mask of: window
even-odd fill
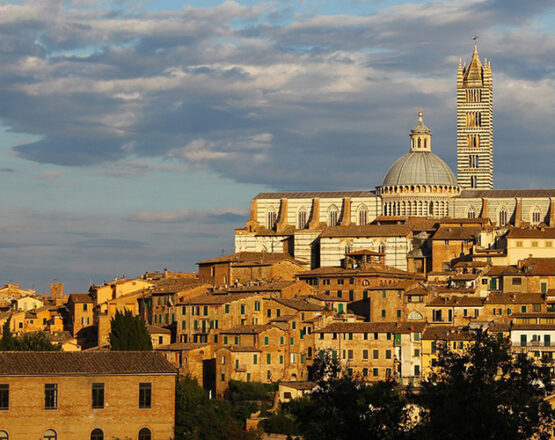
[[[298,226],[297,224],[298,229],[305,229],[307,225],[307,212],[305,208],[303,207],[302,209],[301,207],[298,213]]]
[[[363,350],[362,354],[362,358],[365,360],[369,359],[368,358],[368,350]]]
[[[269,208],[271,209],[267,212],[267,228],[269,229],[273,229],[276,223],[277,216],[276,213],[273,208]]]
[[[507,224],[508,217],[507,210],[504,208],[503,208],[499,211],[498,218],[499,222],[499,226],[506,226]]]
[[[8,433],[6,431],[0,430],[0,440],[8,440],[9,438]]]
[[[254,354],[253,357],[253,364],[256,365],[257,365],[258,361],[258,357],[257,354]]]
[[[521,306],[521,313],[526,313],[527,311],[527,306],[523,305],[525,306]]]
[[[268,365],[271,364],[271,355],[272,354],[268,353],[266,358],[266,362]]]
[[[266,336],[264,338],[264,345],[267,345],[265,346],[269,345],[269,338],[270,337]]]
[[[349,359],[353,359],[354,357],[354,353],[352,349],[349,349],[347,353],[348,360]]]
[[[541,212],[539,208],[537,207],[535,207],[532,211],[532,216],[531,214],[532,220],[532,224],[535,225],[540,224],[541,222]]]
[[[43,440],[57,440],[57,434],[54,430],[50,429],[46,431],[45,432],[43,435]]]
[[[386,311],[387,310],[383,309],[381,311],[381,317],[384,318],[386,317]]]
[[[535,312],[541,312],[541,304],[537,303],[533,304],[532,305],[532,311]]]
[[[366,207],[367,206],[362,205],[359,209],[358,216],[358,224],[361,225],[366,225],[367,223],[368,211]]]
[[[391,359],[391,350],[386,350],[386,359]]]
[[[230,313],[230,306],[229,304],[225,304],[225,312],[226,314]]]
[[[375,377],[379,375],[379,372],[378,368],[373,368],[373,376],[375,376]]]
[[[102,430],[97,428],[92,431],[90,436],[90,440],[104,440],[104,435]]]
[[[522,283],[522,279],[520,278],[513,278],[512,281],[512,285],[521,285]]]
[[[150,383],[140,383],[139,386],[139,408],[151,408],[152,400],[152,384]]]
[[[414,365],[414,375],[416,376],[420,376],[420,365]]]
[[[297,354],[293,352],[291,353],[290,354],[290,363],[292,364],[296,364],[297,362]]]
[[[92,408],[95,409],[99,409],[104,408],[104,396],[105,392],[104,387],[104,383],[93,383],[92,386]]]
[[[368,368],[363,368],[363,376],[366,377],[368,376]]]
[[[532,241],[531,244],[532,247],[538,247],[538,241]]]
[[[260,303],[261,302],[257,301],[254,303],[254,307],[255,311],[260,311]]]
[[[245,305],[243,304],[241,304],[240,308],[240,312],[241,314],[245,314]]]
[[[328,226],[333,226],[337,225],[338,221],[338,210],[336,206],[332,205],[328,210]]]
[[[379,357],[379,350],[373,350],[373,359],[378,359]]]
[[[474,206],[470,207],[468,211],[467,216],[469,219],[473,219],[476,218],[476,211],[474,207],[472,207]]]
[[[57,409],[58,391],[57,384],[45,384],[44,394],[45,408],[49,410],[52,409]]]
[[[477,186],[477,177],[475,176],[470,176],[470,187],[472,188],[476,188]]]
[[[8,410],[9,408],[9,384],[0,384],[0,410]]]
[[[152,440],[152,438],[151,431],[147,428],[143,428],[139,431],[139,435],[138,440]]]

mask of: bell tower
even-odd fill
[[[463,189],[475,188],[480,189],[493,189],[493,107],[492,76],[490,62],[485,58],[483,66],[480,60],[476,43],[473,54],[468,66],[459,60],[457,76],[457,177],[459,186]]]

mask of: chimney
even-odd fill
[[[309,229],[313,229],[317,227],[320,223],[320,198],[316,197],[313,200],[312,212],[311,219],[309,223]]]
[[[522,203],[520,199],[516,199],[516,205],[514,217],[515,217],[514,222],[515,227],[521,227],[522,225]]]
[[[342,220],[340,224],[340,226],[347,226],[351,224],[351,198],[346,196],[343,200],[343,211]]]
[[[279,220],[276,227],[277,232],[281,231],[288,225],[287,221],[288,211],[288,199],[284,198],[282,198],[280,203]]]

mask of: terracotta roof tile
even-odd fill
[[[507,235],[507,239],[537,238],[538,239],[555,238],[555,228],[541,228],[543,229],[535,228],[512,228]]]
[[[441,226],[433,236],[431,240],[471,240],[479,237],[481,231],[481,227],[465,226],[461,227],[447,226]]]
[[[0,352],[0,376],[32,376],[65,375],[71,376],[82,375],[103,375],[136,374],[140,375],[157,374],[176,374],[176,369],[172,366],[162,357],[155,352],[147,351],[136,352],[130,351],[113,351],[109,352],[93,351],[87,352]]]
[[[546,197],[555,197],[555,189],[521,189],[487,190],[478,190],[468,189],[461,192],[460,198],[507,198]]]

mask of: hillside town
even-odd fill
[[[81,292],[65,292],[63,281],[50,284],[50,292],[35,292],[12,282],[0,288],[0,326],[15,337],[42,331],[62,352],[0,352],[0,410],[17,408],[44,391],[44,409],[60,409],[55,416],[67,421],[69,438],[103,439],[106,431],[142,440],[173,437],[176,377],[193,377],[211,398],[223,399],[232,381],[278,384],[277,403],[288,402],[314,389],[308,370],[322,352],[329,352],[350,375],[368,383],[393,381],[402,389],[417,389],[436,364],[439,346],[461,351],[472,343],[474,331],[480,330],[501,340],[508,339],[512,354],[525,354],[532,360],[552,362],[555,349],[555,190],[493,190],[493,168],[491,70],[488,60],[481,64],[476,45],[469,65],[459,63],[457,79],[457,134],[458,180],[445,162],[431,152],[431,131],[424,123],[420,109],[417,124],[410,132],[409,152],[395,161],[375,191],[328,191],[260,193],[252,199],[247,224],[235,230],[235,252],[197,262],[197,270],[192,273],[146,268],[143,274],[85,286]],[[154,349],[145,353],[111,351],[111,325],[118,314],[127,312],[144,320]],[[20,418],[12,409],[0,423],[0,440],[8,440],[8,424],[12,436],[35,429],[35,417]],[[58,432],[42,413],[38,429],[45,440],[57,440]],[[102,428],[89,429],[91,410]],[[257,427],[256,413],[247,420],[247,427]],[[124,415],[127,428],[121,432]]]

